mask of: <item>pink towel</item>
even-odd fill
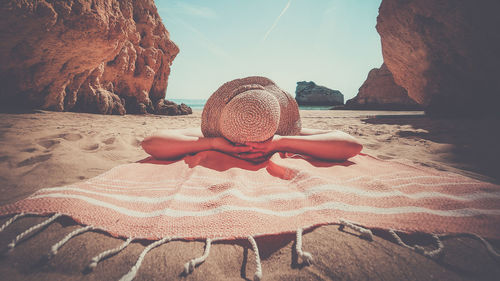
[[[144,160],[139,163],[127,164],[116,167],[105,173],[89,180],[60,187],[42,189],[25,199],[12,204],[0,207],[0,216],[24,212],[44,215],[58,213],[69,216],[84,225],[89,225],[106,231],[115,236],[154,239],[165,237],[192,238],[220,238],[229,239],[289,232],[313,226],[338,223],[341,218],[369,228],[395,229],[408,232],[445,233],[473,233],[491,238],[500,238],[500,186],[472,179],[459,175],[392,161],[383,161],[367,155],[359,155],[343,163],[326,162],[276,153],[266,162],[254,164],[214,151],[207,151],[175,161]]]

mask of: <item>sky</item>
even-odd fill
[[[163,22],[170,34],[170,38],[179,46],[180,51],[172,65],[166,95],[166,99],[206,99],[222,84],[233,79],[256,75],[268,77],[279,86],[295,96],[296,83],[300,81],[313,81],[317,84],[342,91],[345,100],[354,97],[371,69],[380,67],[383,61],[382,56],[380,38],[375,28],[380,0],[185,0],[155,0],[158,10]]]

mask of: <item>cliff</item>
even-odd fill
[[[420,105],[408,97],[407,91],[403,88],[395,83],[392,74],[387,68],[384,63],[380,68],[374,68],[369,73],[366,80],[360,88],[356,97],[347,101],[345,108],[352,109],[388,110],[410,110],[421,109]]]
[[[498,15],[500,8],[500,1],[494,0],[475,1],[463,0],[382,0],[376,26],[381,38],[384,61],[394,78],[395,82],[407,90],[410,97],[425,107],[428,113],[438,115],[500,115],[498,108],[500,101],[500,79],[498,79],[498,66],[500,62],[500,33],[498,29],[500,22]]]
[[[0,102],[5,106],[27,108],[38,108],[59,111],[78,111],[107,114],[144,113],[161,113],[167,86],[170,67],[179,50],[171,40],[158,14],[153,0],[122,1],[112,0],[95,1],[87,0],[40,0],[13,0],[0,3],[0,61],[0,83],[2,87],[0,94]]]

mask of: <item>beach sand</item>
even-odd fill
[[[18,114],[0,113],[0,204],[13,203],[44,187],[60,186],[94,177],[120,164],[135,162],[148,156],[140,147],[141,139],[159,129],[200,127],[201,110],[195,110],[194,114],[186,116],[131,115],[111,116],[77,113],[38,111]],[[370,243],[333,225],[320,227],[305,233],[302,247],[313,254],[314,264],[310,266],[298,266],[293,250],[295,235],[270,236],[257,239],[261,252],[264,280],[498,280],[500,267],[479,242],[465,238],[444,240],[446,255],[439,261],[432,260],[377,236]],[[302,111],[303,127],[342,130],[358,138],[364,145],[363,152],[382,159],[409,159],[415,163],[496,183],[500,183],[500,133],[497,120],[432,119],[419,112],[359,111]],[[119,254],[102,262],[90,273],[83,272],[92,257],[106,249],[119,245],[123,241],[99,232],[88,232],[71,239],[50,262],[43,259],[53,245],[77,227],[68,217],[57,221],[18,245],[13,252],[0,256],[0,280],[117,280],[130,269],[147,243],[133,243]],[[247,241],[214,243],[209,258],[188,277],[181,276],[185,262],[203,253],[204,242],[174,241],[154,249],[146,256],[135,280],[233,280],[252,279],[255,270],[254,255]],[[16,235],[45,218],[31,217],[19,220],[0,233],[0,248],[5,247]],[[500,249],[500,241],[493,241],[493,245]],[[0,218],[0,225],[8,219]]]

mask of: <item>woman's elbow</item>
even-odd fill
[[[155,157],[155,142],[154,137],[147,137],[141,142],[141,146],[145,152],[149,154],[154,157]]]
[[[345,144],[344,152],[345,154],[343,158],[346,160],[357,155],[362,151],[363,147],[364,146],[360,143],[356,141],[350,141]]]
[[[353,155],[354,156],[358,154],[362,151],[363,147],[364,146],[360,143],[356,141],[351,144]]]

